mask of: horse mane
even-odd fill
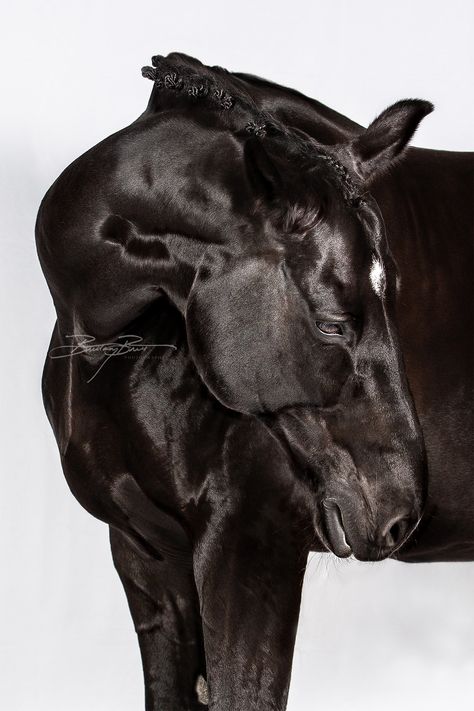
[[[146,66],[142,68],[142,76],[153,81],[155,88],[159,91],[164,104],[178,102],[191,105],[206,104],[209,109],[221,110],[223,118],[226,112],[237,109],[251,117],[255,117],[261,113],[250,95],[241,88],[237,88],[232,82],[230,72],[218,66],[209,67],[203,64],[198,60],[179,53],[172,53],[165,57],[158,55],[151,57],[152,66]]]
[[[152,66],[143,66],[142,76],[153,81],[155,90],[160,93],[160,102],[164,106],[175,105],[196,106],[201,105],[218,112],[223,123],[228,124],[232,123],[234,132],[263,139],[267,137],[280,138],[288,151],[310,160],[320,159],[328,166],[343,191],[346,201],[353,205],[361,204],[360,190],[344,165],[338,161],[336,157],[301,131],[289,127],[269,112],[260,109],[249,93],[232,81],[232,76],[229,71],[218,66],[207,67],[198,60],[181,53],[174,52],[165,57],[158,55],[151,57]],[[229,119],[232,113],[234,120]]]

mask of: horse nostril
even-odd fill
[[[384,545],[388,548],[394,548],[399,545],[405,536],[409,527],[409,520],[405,517],[400,517],[390,523],[388,528],[383,535],[384,541]]]

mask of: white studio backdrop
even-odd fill
[[[422,122],[415,145],[452,150],[472,149],[474,109],[472,91],[474,4],[468,0],[353,0],[266,2],[160,2],[19,0],[3,4],[0,49],[2,85],[0,186],[2,326],[1,333],[1,381],[0,602],[0,708],[5,711],[143,711],[143,693],[139,652],[121,585],[112,566],[106,527],[85,513],[69,493],[59,465],[57,450],[39,398],[41,370],[54,320],[52,304],[36,258],[33,236],[35,215],[44,191],[69,162],[101,139],[132,121],[144,109],[152,85],[139,75],[152,54],[181,50],[206,62],[260,75],[301,90],[365,125],[385,106],[405,96],[433,100],[437,111]],[[474,707],[474,564],[405,565],[389,561],[377,565],[339,560],[330,555],[311,558],[306,577],[288,711],[412,711],[420,709],[462,711]]]

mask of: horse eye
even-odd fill
[[[317,322],[316,324],[318,328],[323,334],[328,335],[332,335],[330,336],[336,335],[338,336],[343,335],[343,329],[341,324],[336,322]]]

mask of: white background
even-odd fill
[[[0,46],[1,96],[1,272],[2,308],[1,333],[2,456],[0,504],[0,707],[5,711],[141,711],[143,704],[139,654],[123,592],[110,560],[106,527],[87,515],[70,495],[60,470],[56,447],[40,400],[40,374],[54,320],[53,308],[34,253],[33,228],[38,202],[54,178],[75,157],[107,135],[132,121],[145,107],[152,84],[139,75],[152,54],[180,50],[209,63],[258,74],[299,89],[365,125],[388,104],[401,98],[416,96],[434,101],[437,110],[419,128],[416,145],[464,151],[473,147],[472,40],[474,5],[468,0],[440,0],[270,2],[153,1],[19,1],[5,5]],[[473,708],[474,680],[473,564],[407,566],[393,562],[371,565],[327,557],[312,558],[307,572],[289,705],[290,711],[407,711]]]

